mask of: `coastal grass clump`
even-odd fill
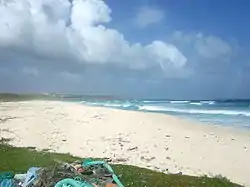
[[[206,176],[198,177],[182,175],[166,174],[149,170],[147,169],[126,165],[112,165],[112,166],[116,173],[120,178],[125,187],[241,187],[239,185],[232,183],[227,179],[222,177],[218,177],[210,178]],[[44,151],[39,152],[34,150],[33,148],[21,148],[13,147],[9,145],[5,142],[0,143],[0,171],[12,171],[16,173],[25,173],[29,167],[33,166],[46,167],[50,166],[58,160],[68,162],[72,162],[81,158],[74,157],[68,154],[51,153]]]
[[[38,94],[23,94],[7,93],[0,93],[0,102],[15,102],[22,101],[39,100],[60,100],[60,96],[56,95],[52,95]]]

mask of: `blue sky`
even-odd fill
[[[206,0],[128,0],[124,1],[112,0],[74,0],[70,1],[62,0],[21,0],[17,1],[1,1],[0,10],[0,92],[54,92],[104,94],[134,97],[146,97],[180,99],[250,98],[250,56],[248,52],[250,48],[250,40],[248,36],[250,29],[248,21],[250,14],[250,2],[246,1]]]
[[[133,19],[139,8],[145,6],[158,8],[164,12],[165,16],[161,23],[161,24],[156,27],[165,28],[160,30],[153,27],[146,30],[157,32],[162,38],[167,33],[175,30],[192,31],[202,31],[214,35],[218,35],[227,39],[234,38],[239,40],[244,45],[248,46],[250,40],[248,36],[250,25],[248,24],[250,15],[250,2],[246,1],[238,1],[234,0],[230,1],[224,0],[216,1],[218,0],[189,0],[185,1],[179,0],[141,0],[136,1],[130,0],[125,1],[107,0],[106,1],[112,9],[113,19],[113,25],[122,29],[133,31],[130,19]],[[122,28],[124,23],[128,28]],[[134,39],[132,33],[129,39]],[[146,36],[141,36],[144,41]],[[141,37],[139,33],[137,36]],[[126,33],[130,35],[130,32]]]

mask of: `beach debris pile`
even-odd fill
[[[76,161],[72,163],[58,162],[55,164],[48,167],[32,167],[24,174],[16,174],[9,172],[0,173],[0,187],[124,187],[120,181],[118,177],[114,172],[110,165],[104,161],[93,161],[89,159],[82,161]]]

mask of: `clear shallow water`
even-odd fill
[[[87,99],[80,102],[92,106],[99,106],[108,107],[126,110],[143,111],[162,113],[168,114],[190,119],[197,120],[201,122],[233,126],[244,127],[250,128],[250,100],[226,100],[204,101],[181,101],[159,100],[101,100]]]

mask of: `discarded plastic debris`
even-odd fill
[[[58,162],[54,165],[49,167],[41,168],[36,167],[32,167],[28,170],[26,174],[15,174],[8,172],[0,174],[0,186],[3,187],[124,187],[117,176],[114,172],[110,165],[106,162],[102,161],[93,161],[88,159],[81,162],[77,161],[73,163]]]

